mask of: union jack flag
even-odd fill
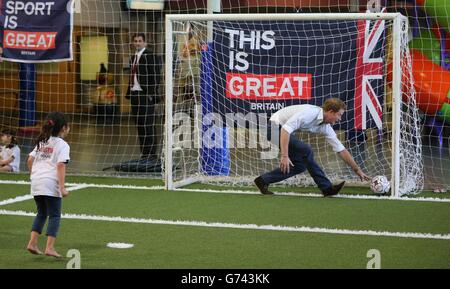
[[[374,88],[373,84],[383,80],[384,55],[379,54],[379,49],[385,34],[385,20],[369,21],[358,21],[357,54],[357,61],[355,73],[355,96],[354,107],[355,129],[362,130],[367,128],[368,119],[367,110],[369,113],[378,129],[382,129],[382,104],[379,99],[384,96],[378,94]]]

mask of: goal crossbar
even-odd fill
[[[276,21],[280,21],[284,20],[289,21],[293,20],[298,21],[325,20],[392,20],[399,17],[401,18],[405,17],[400,13],[310,13],[304,14],[282,13],[269,13],[265,14],[170,14],[166,15],[166,21],[237,21],[241,20],[250,21],[263,21],[267,20]]]

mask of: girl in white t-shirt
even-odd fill
[[[42,231],[48,216],[47,237],[47,242],[45,251],[45,255],[59,258],[61,257],[54,248],[54,245],[60,225],[62,198],[69,194],[65,188],[65,179],[66,165],[70,159],[70,147],[63,139],[68,135],[70,128],[64,114],[57,112],[52,112],[47,117],[42,128],[41,132],[36,141],[36,146],[30,154],[27,162],[31,175],[31,193],[34,197],[38,212],[34,220],[28,245],[27,250],[33,254],[42,254],[38,247],[38,238]]]
[[[20,149],[17,144],[16,135],[16,130],[7,128],[1,131],[1,135],[0,140],[2,144],[0,147],[0,172],[19,172],[20,160]]]

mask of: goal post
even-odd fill
[[[400,127],[400,118],[401,102],[402,98],[401,93],[401,67],[400,63],[401,55],[401,40],[402,34],[406,35],[407,31],[402,31],[402,23],[407,21],[403,18],[395,17],[393,25],[393,55],[392,66],[393,64],[392,72],[393,76],[392,85],[393,89],[392,96],[393,94],[392,103],[393,122],[392,131],[392,152],[391,185],[391,195],[396,197],[400,196],[399,188],[400,178]]]
[[[306,103],[320,105],[328,97],[340,97],[348,106],[343,122],[334,128],[339,138],[369,175],[387,175],[391,182],[391,195],[396,197],[419,192],[423,185],[420,131],[418,113],[415,104],[411,64],[407,42],[407,19],[399,13],[312,13],[308,14],[196,14],[166,15],[165,30],[165,99],[166,113],[164,147],[164,175],[166,188],[171,189],[194,182],[221,183],[229,185],[252,184],[254,177],[278,167],[278,129],[269,120],[271,114],[287,106]],[[343,180],[363,186],[320,136],[301,132],[299,137],[312,146],[316,159],[333,181]],[[281,183],[304,186],[313,184],[307,173]],[[208,23],[213,23],[213,41],[208,41]]]

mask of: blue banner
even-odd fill
[[[72,35],[73,23],[72,0],[45,1],[39,0],[15,1],[17,0],[0,0],[0,22],[3,28],[0,32],[0,40],[3,50],[3,58],[10,61],[27,63],[69,61],[73,59],[72,50]]]

